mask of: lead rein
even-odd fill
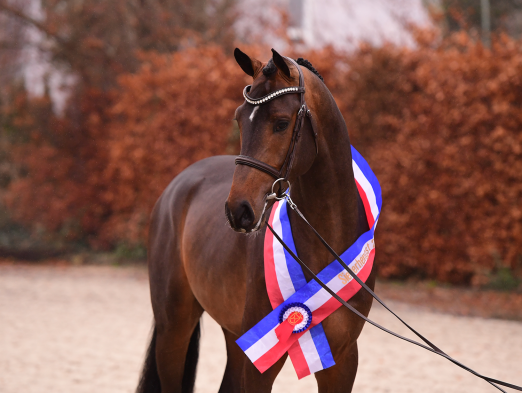
[[[319,279],[315,274],[286,244],[267,222],[267,226],[276,238],[289,254],[304,268],[308,271],[317,283],[339,302],[365,321],[382,330],[396,337],[425,349],[431,352],[441,356],[474,375],[484,380],[502,392],[508,393],[497,385],[497,384],[517,390],[522,392],[522,387],[481,375],[448,355],[437,347],[403,320],[384,303],[349,267],[329,245],[308,221],[290,198],[288,194],[284,196],[289,205],[297,214],[313,231],[319,239],[328,250],[356,281],[362,287],[375,299],[420,339],[425,342],[428,346],[403,336],[388,329],[369,319],[341,298]]]

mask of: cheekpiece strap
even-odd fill
[[[247,102],[253,105],[260,105],[270,101],[285,94],[300,94],[305,92],[305,87],[290,87],[281,89],[273,92],[265,96],[258,98],[253,98],[248,95],[250,91],[252,85],[247,85],[243,91],[243,96]]]

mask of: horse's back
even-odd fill
[[[234,156],[214,156],[199,161],[189,166],[174,178],[159,198],[154,209],[153,216],[158,208],[171,207],[176,207],[181,202],[185,200],[198,188],[208,189],[213,188],[221,189],[226,196],[230,187],[235,166],[234,161]]]
[[[224,204],[230,189],[235,165],[233,156],[215,156],[197,162],[180,173],[169,185],[158,200],[152,214],[149,235],[149,271],[153,307],[156,319],[164,317],[168,321],[168,310],[180,306],[179,302],[186,302],[186,297],[194,296],[199,304],[225,326],[240,324],[244,301],[245,264],[239,259],[244,258],[247,240],[228,227],[224,212]],[[231,309],[236,311],[231,319],[229,313]],[[228,313],[223,312],[225,303]]]

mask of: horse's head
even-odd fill
[[[304,97],[309,104],[313,104],[313,88],[317,78],[306,70],[300,70],[298,65],[290,59],[283,57],[273,50],[273,57],[266,64],[252,58],[237,49],[234,53],[236,60],[245,73],[253,77],[253,84],[244,90],[245,102],[236,109],[235,117],[241,131],[241,152],[236,167],[230,192],[225,205],[226,215],[232,228],[240,232],[250,232],[259,229],[264,214],[265,202],[275,180],[280,177],[292,182],[310,168],[316,155],[316,143],[311,125],[311,113],[306,106]],[[274,190],[281,192],[280,187],[287,187],[284,181],[280,181]],[[306,97],[303,88],[306,84]]]

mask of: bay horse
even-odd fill
[[[196,371],[200,331],[200,319],[204,310],[221,326],[226,340],[227,358],[226,368],[219,392],[236,392],[259,393],[269,392],[286,359],[287,354],[264,373],[258,371],[234,341],[272,311],[265,283],[263,257],[263,247],[266,221],[264,207],[274,179],[266,172],[247,165],[235,165],[235,156],[216,156],[197,162],[178,175],[163,192],[152,211],[148,249],[148,264],[152,305],[155,323],[137,393],[193,393]],[[263,105],[255,106],[246,101],[236,109],[235,117],[241,131],[241,155],[252,157],[275,168],[282,168],[293,143],[294,158],[286,177],[291,184],[292,199],[307,218],[337,252],[343,252],[362,234],[369,230],[364,209],[354,178],[350,141],[346,125],[333,97],[317,72],[307,61],[295,62],[274,52],[271,59],[264,63],[236,49],[234,55],[241,69],[254,79],[248,94],[252,97],[262,97],[280,89],[298,86],[300,73],[304,77],[305,99],[315,124],[305,119],[298,139],[294,141],[292,132],[301,104],[298,94],[285,94]],[[322,322],[336,365],[315,373],[319,393],[351,392],[358,367],[357,340],[365,322],[346,308],[339,308]],[[333,261],[331,255],[291,209],[289,216],[298,253],[316,274]],[[372,305],[372,296],[365,291],[360,291],[348,301],[358,311],[367,316]],[[374,289],[375,273],[374,268],[366,283]],[[268,215],[274,201],[269,201],[267,208]]]

